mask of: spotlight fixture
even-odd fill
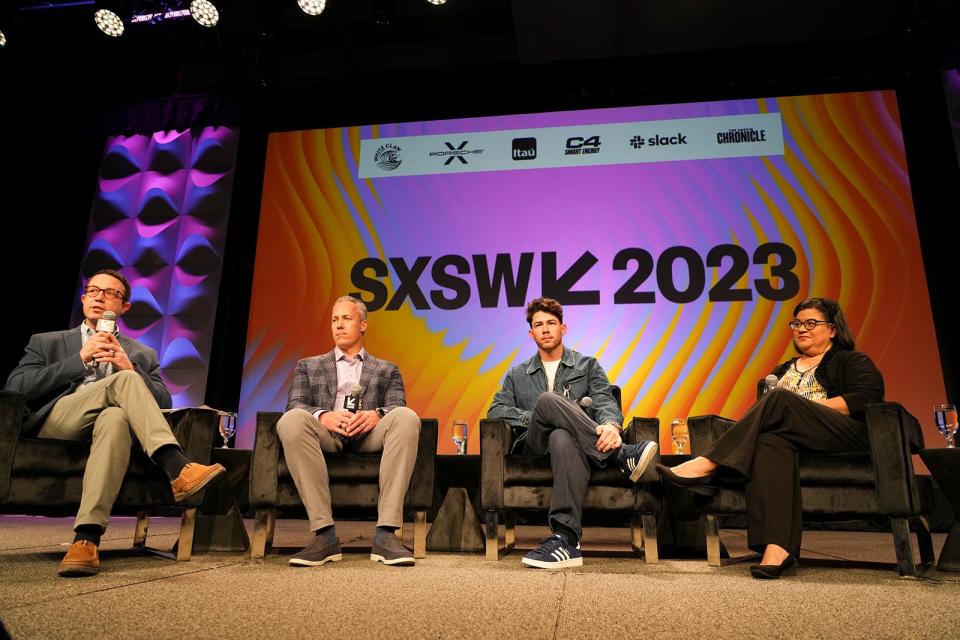
[[[318,15],[324,11],[326,3],[326,0],[297,0],[297,3],[301,10],[305,13],[313,16]]]
[[[99,9],[94,15],[94,20],[97,27],[105,34],[112,37],[120,37],[124,32],[124,24],[122,20],[117,14],[110,10],[106,9]]]
[[[1,32],[0,30],[0,47],[5,47],[6,45],[7,40],[5,35],[2,30]]]
[[[447,0],[427,0],[430,4],[437,5],[441,5],[446,4]]]
[[[215,5],[208,0],[191,0],[189,7],[190,13],[196,22],[205,27],[213,27],[217,25],[219,21],[219,13]]]

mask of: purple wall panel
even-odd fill
[[[233,128],[209,127],[197,130],[158,132],[151,135],[119,136],[108,138],[100,171],[98,194],[94,201],[82,269],[84,279],[101,268],[117,268],[131,281],[132,307],[119,321],[122,332],[151,346],[158,352],[164,377],[173,396],[174,406],[203,405],[234,174],[238,134]],[[80,322],[79,288],[74,323]]]

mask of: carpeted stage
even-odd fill
[[[115,518],[102,545],[103,570],[98,577],[67,580],[56,575],[57,564],[72,538],[69,519],[0,516],[0,618],[12,638],[328,638],[671,638],[937,638],[958,638],[960,624],[954,606],[960,596],[960,575],[929,570],[921,580],[902,580],[896,574],[890,533],[806,532],[799,576],[769,583],[750,578],[746,561],[713,569],[703,560],[664,560],[653,566],[628,556],[629,534],[625,528],[587,528],[584,538],[585,564],[581,569],[550,573],[521,567],[522,550],[534,546],[547,529],[518,526],[518,549],[496,564],[477,554],[431,553],[414,568],[386,567],[369,561],[372,522],[341,522],[338,527],[342,543],[353,548],[342,561],[315,568],[291,568],[287,563],[288,554],[308,541],[305,520],[278,520],[275,543],[281,549],[256,562],[239,553],[200,554],[182,564],[131,550],[134,520]],[[176,541],[177,520],[160,518],[151,520],[148,544],[167,549]],[[747,554],[744,531],[724,530],[721,537],[734,557]],[[945,535],[933,535],[938,554]]]

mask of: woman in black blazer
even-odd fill
[[[716,477],[745,479],[749,548],[764,554],[760,564],[751,566],[752,576],[759,578],[777,578],[786,573],[794,573],[801,540],[801,508],[797,451],[866,451],[869,446],[864,416],[865,404],[883,401],[884,389],[882,375],[868,356],[854,350],[854,340],[837,302],[824,298],[809,298],[794,307],[794,320],[789,323],[798,356],[780,365],[772,372],[777,378],[777,386],[766,394],[732,427],[701,456],[672,468],[657,465],[658,472],[665,481],[709,496],[715,489],[713,483]]]

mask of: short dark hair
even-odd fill
[[[823,315],[825,320],[832,324],[835,330],[835,334],[832,340],[833,346],[839,350],[855,350],[855,341],[851,331],[847,324],[843,313],[837,301],[827,298],[814,297],[805,299],[794,307],[794,319],[800,311],[807,309],[815,309]]]
[[[526,320],[532,328],[532,319],[534,314],[538,312],[545,312],[556,316],[561,324],[563,321],[563,308],[557,300],[545,297],[541,297],[533,300],[526,306]]]
[[[123,289],[122,301],[125,303],[129,302],[131,294],[130,286],[129,282],[124,275],[117,270],[113,269],[102,269],[92,274],[88,279],[88,284],[90,279],[98,275],[107,275],[114,278],[122,283]]]

